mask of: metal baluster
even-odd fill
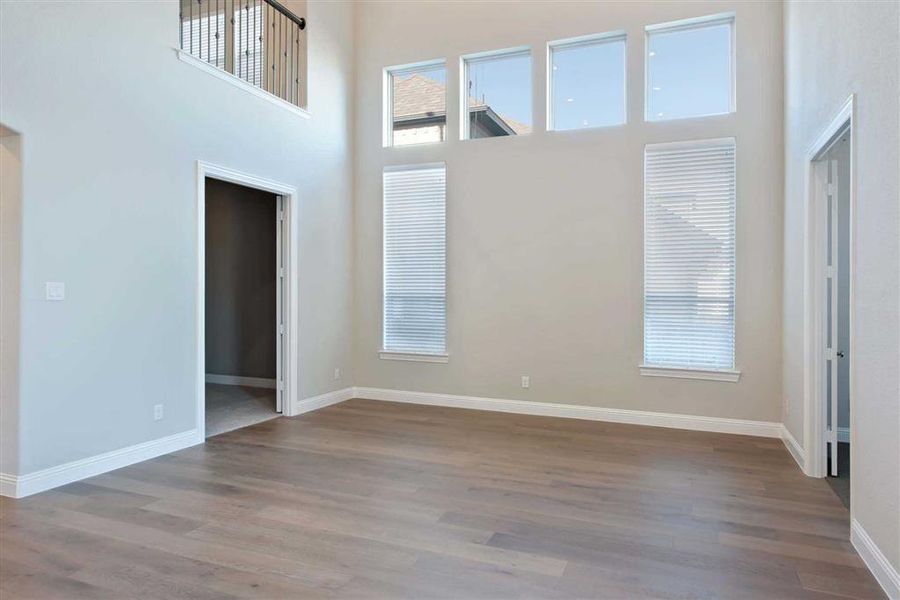
[[[278,11],[273,8],[272,21],[272,66],[273,64],[272,73],[273,76],[271,94],[277,95],[279,72],[278,50],[279,46],[278,35]]]
[[[275,89],[275,52],[272,51],[274,39],[273,34],[275,30],[275,16],[270,6],[268,16],[266,19],[266,39],[269,40],[269,46],[266,52],[266,73],[269,79],[266,91],[270,93]],[[271,27],[268,26],[271,22]],[[270,67],[269,62],[272,63]]]
[[[266,28],[265,29],[266,3],[262,1],[258,4],[259,16],[259,27],[258,50],[259,54],[258,58],[259,74],[259,86],[265,90],[266,72],[266,58],[266,47],[264,43]]]
[[[198,57],[202,59],[202,43],[203,39],[202,34],[202,12],[203,14],[202,0],[197,0],[198,6],[198,17],[197,21],[198,31]]]
[[[211,0],[207,0],[207,11],[206,23],[207,29],[207,62],[211,62],[211,55],[212,55],[210,42],[211,38],[211,26],[210,22],[211,16]]]
[[[256,20],[257,28],[256,48],[257,54],[255,64],[256,62],[257,76],[257,85],[262,88],[263,82],[263,25],[264,3],[259,0],[256,0],[256,11],[257,15]]]
[[[276,67],[275,72],[275,95],[281,98],[281,78],[284,77],[284,65],[281,64],[281,11],[276,11],[275,15],[275,19],[278,23],[278,29],[276,29],[275,44],[275,63]]]
[[[248,5],[246,0],[244,0],[244,5],[242,15],[243,20],[244,18],[244,33],[243,38],[245,42],[243,52],[242,52],[244,63],[244,79],[249,81],[251,65],[249,63],[249,18],[250,18]]]
[[[284,22],[285,18],[283,13],[280,13],[280,28],[281,34],[280,38],[281,64],[281,70],[282,74],[281,79],[281,87],[279,97],[284,98],[286,94],[287,57],[285,40],[286,34],[284,30],[285,24]]]
[[[295,45],[296,29],[296,24],[292,24],[290,28],[291,40],[290,48],[291,52],[291,62],[290,85],[290,101],[295,104],[296,93],[293,74],[296,69]]]
[[[219,17],[219,0],[216,0],[216,31],[215,35],[216,45],[216,57],[215,62],[217,67],[221,66],[220,65],[220,46],[219,42],[220,38],[219,25],[220,20]]]
[[[235,45],[238,39],[235,27],[234,8],[234,0],[225,0],[225,20],[226,34],[225,39],[226,65],[228,65],[228,57],[231,56],[230,73],[237,74],[237,60],[235,54]]]
[[[278,87],[278,43],[276,40],[275,34],[277,31],[275,22],[278,18],[278,11],[274,10],[272,12],[272,88],[269,93],[274,94]]]
[[[235,53],[237,64],[237,76],[242,78],[243,70],[243,53],[242,49],[243,43],[243,15],[240,6],[240,0],[234,0],[233,7],[237,22],[235,26],[235,36],[236,44]],[[238,4],[236,8],[234,8],[234,4]]]

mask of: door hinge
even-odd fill
[[[281,379],[278,383],[279,388],[278,389],[282,391],[284,390],[284,381],[282,380]]]
[[[833,360],[835,356],[834,351],[834,349],[830,348],[826,348],[826,350],[825,354],[826,360]]]
[[[285,271],[283,267],[280,267],[279,270],[279,276],[280,278],[284,278],[285,276]]]
[[[825,273],[826,278],[830,278],[834,277],[834,267],[832,266],[826,266]]]
[[[279,334],[284,336],[285,330],[284,324],[280,324],[279,327]]]
[[[834,195],[835,191],[834,190],[834,184],[830,182],[827,185],[827,194],[830,195]]]
[[[278,214],[278,217],[279,221],[284,221],[284,211],[282,210],[280,210]]]

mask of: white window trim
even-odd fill
[[[563,133],[588,129],[605,129],[627,125],[628,121],[628,92],[627,59],[628,52],[627,43],[627,33],[624,29],[608,32],[582,36],[552,41],[547,43],[546,74],[546,131],[551,132],[558,132]],[[625,43],[625,50],[623,54],[623,108],[624,122],[616,124],[588,126],[562,130],[556,130],[553,121],[553,51],[557,49],[565,49],[584,45],[589,46],[599,44],[616,42],[621,41]]]
[[[460,78],[459,85],[460,141],[470,141],[474,139],[493,139],[491,138],[470,138],[468,96],[468,63],[474,61],[513,57],[520,55],[526,55],[532,60],[532,70],[534,65],[531,46],[527,45],[481,52],[464,55],[460,57],[459,70]],[[531,100],[532,126],[532,134],[534,130],[534,110],[533,93],[534,83],[532,71],[531,77],[531,84],[529,92],[532,96]],[[501,136],[504,137],[527,137],[517,135],[515,136]]]
[[[741,370],[718,370],[676,367],[641,364],[639,367],[641,376],[703,380],[738,383],[741,374]]]
[[[449,354],[444,353],[440,354],[389,351],[383,349],[379,351],[379,357],[384,360],[393,360],[419,362],[438,363],[449,363]]]
[[[733,114],[737,112],[736,101],[736,39],[735,12],[727,12],[712,15],[692,18],[646,26],[644,38],[644,121],[648,123],[697,119]],[[730,106],[728,112],[713,113],[680,117],[650,119],[650,83],[649,44],[651,34],[696,29],[719,24],[730,24],[730,58],[731,66],[730,73],[731,77],[730,86]]]
[[[383,68],[383,108],[382,112],[383,128],[383,148],[395,148],[393,142],[393,76],[430,68],[439,67],[444,68],[446,82],[447,62],[445,58],[430,60],[387,67]],[[447,87],[445,83],[445,129],[447,124],[446,119],[449,111],[447,109],[449,96]],[[443,143],[443,141],[427,142],[419,144],[408,144],[412,146],[425,146]]]
[[[299,107],[276,96],[212,64],[198,58],[189,53],[178,48],[173,48],[180,60],[199,69],[257,97],[267,101],[305,119],[311,118],[311,113],[306,109]]]

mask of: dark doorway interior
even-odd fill
[[[839,442],[838,457],[838,476],[830,476],[826,478],[827,482],[846,508],[850,510],[850,444],[846,442]],[[829,461],[831,456],[828,456]]]
[[[206,350],[206,431],[208,437],[276,417],[277,343],[276,317],[277,269],[277,198],[274,194],[214,179],[206,179],[205,270],[206,292],[205,302]]]

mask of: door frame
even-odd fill
[[[854,456],[853,448],[855,437],[854,429],[855,367],[854,289],[856,254],[856,154],[857,142],[855,94],[851,94],[806,152],[805,258],[804,279],[804,452],[805,456],[804,473],[812,477],[826,477],[827,461],[825,446],[825,431],[827,422],[824,378],[826,373],[825,340],[826,335],[825,268],[827,209],[827,190],[822,180],[821,158],[828,152],[839,136],[850,132],[849,232],[849,357],[849,393],[851,462]]]
[[[295,416],[300,383],[299,356],[299,280],[298,271],[299,223],[298,196],[296,188],[290,185],[248,174],[226,167],[198,160],[196,164],[197,275],[196,307],[196,419],[200,439],[205,441],[205,369],[205,236],[206,214],[205,181],[210,178],[232,183],[272,193],[282,197],[284,215],[281,230],[281,245],[284,263],[284,275],[282,279],[281,310],[284,321],[284,337],[282,341],[281,376],[283,383],[282,415]]]

